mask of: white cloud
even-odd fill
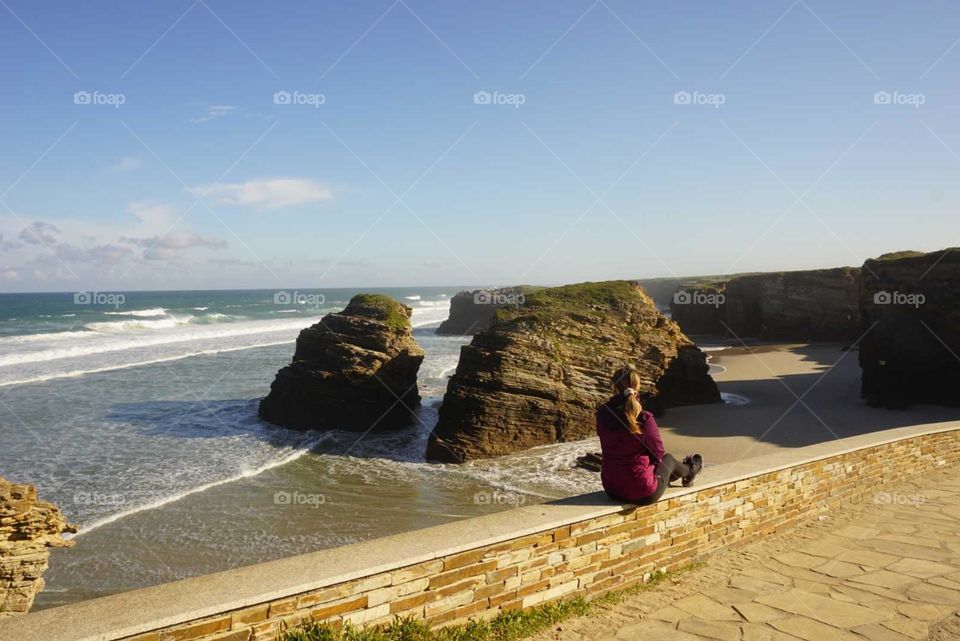
[[[147,201],[137,201],[129,203],[124,211],[134,216],[143,224],[144,228],[160,231],[165,231],[171,227],[178,219],[178,212],[176,208],[166,203]]]
[[[70,267],[83,265],[98,269],[136,260],[175,260],[194,247],[217,250],[227,248],[227,242],[221,238],[197,234],[181,227],[179,231],[171,233],[178,225],[184,209],[169,203],[150,201],[136,201],[128,204],[123,211],[130,217],[121,223],[88,221],[77,218],[62,218],[52,222],[33,220],[24,225],[21,217],[0,217],[0,249],[4,250],[4,263],[0,263],[0,271],[5,271],[6,275],[0,275],[0,281],[31,276],[30,267],[35,267],[31,278],[39,280],[75,277]],[[15,236],[18,242],[6,241]],[[8,249],[12,258],[7,258]]]
[[[6,241],[3,232],[0,232],[0,250],[8,251],[12,251],[18,247],[18,243],[14,241]]]
[[[273,179],[259,179],[238,183],[223,183],[192,188],[192,192],[201,197],[212,196],[222,203],[271,209],[327,201],[333,197],[330,189],[312,180],[299,178],[275,178]]]
[[[227,248],[227,242],[220,238],[195,234],[188,232],[181,232],[146,238],[124,238],[120,240],[145,248],[144,258],[148,260],[166,260],[178,257],[183,250],[198,247],[217,250]]]
[[[237,107],[229,105],[208,105],[203,115],[196,118],[191,119],[192,124],[198,124],[223,117],[231,114],[237,112]]]
[[[42,221],[35,221],[22,229],[19,235],[19,239],[24,242],[33,245],[51,245],[56,243],[60,230],[56,225]]]
[[[56,255],[63,261],[78,263],[89,263],[99,265],[106,265],[119,263],[130,257],[133,252],[130,248],[112,244],[101,244],[90,247],[79,247],[66,243],[62,243],[56,247]]]

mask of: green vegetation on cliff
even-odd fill
[[[880,255],[874,260],[881,261],[892,261],[907,258],[915,257],[924,255],[925,253],[911,250],[903,250],[905,251],[892,252]]]
[[[383,322],[395,329],[404,329],[409,323],[410,316],[406,307],[389,296],[378,294],[357,294],[350,301],[343,314],[366,316]]]
[[[523,303],[515,306],[506,306],[496,311],[497,322],[519,319],[535,324],[548,325],[562,318],[574,316],[582,316],[591,310],[616,308],[622,305],[624,301],[647,297],[630,281],[606,281],[604,282],[589,282],[531,291],[524,295]]]

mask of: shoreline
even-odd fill
[[[427,432],[435,418],[437,407],[426,398],[420,414],[423,424],[401,433],[372,435],[347,455],[339,454],[356,441],[356,434],[332,433],[321,446],[260,474],[229,480],[105,523],[80,538],[84,545],[54,553],[47,579],[50,590],[39,595],[36,610],[83,599],[379,537],[600,489],[599,475],[572,468],[577,454],[599,448],[596,438],[538,448],[509,456],[457,465],[430,464],[420,458]],[[751,402],[740,406],[731,403],[670,408],[659,421],[667,450],[678,455],[699,451],[708,466],[738,462],[782,450],[890,428],[960,419],[960,408],[919,407],[903,412],[867,408],[859,398],[859,370],[855,357],[837,344],[789,344],[769,344],[712,352],[726,370],[714,376],[722,393],[747,397]],[[312,509],[295,509],[274,503],[274,493],[295,491],[324,495],[324,503]],[[94,592],[78,588],[60,588],[93,571],[105,589]],[[170,522],[190,528],[192,538],[206,546],[201,553],[182,549],[183,532],[169,527]],[[142,567],[139,577],[124,577],[125,566]]]

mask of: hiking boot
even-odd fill
[[[700,454],[693,454],[684,458],[683,463],[687,465],[690,469],[690,474],[682,478],[682,484],[684,487],[688,487],[692,485],[696,477],[702,469],[703,465],[703,460]]]

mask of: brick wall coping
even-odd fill
[[[347,545],[66,605],[0,621],[0,641],[109,641],[270,601],[488,545],[623,511],[624,507],[600,492],[514,509]],[[925,435],[960,430],[960,420],[891,429],[798,448],[786,448],[772,454],[705,468],[694,488],[670,488],[664,497],[675,497],[867,448]]]

